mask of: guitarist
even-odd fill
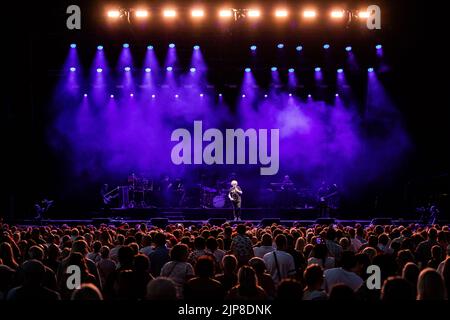
[[[228,196],[232,204],[233,208],[234,221],[240,221],[241,219],[241,199],[242,191],[238,184],[237,180],[232,180],[231,183],[231,187],[229,190]]]

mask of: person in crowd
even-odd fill
[[[428,267],[435,269],[437,269],[440,263],[442,262],[443,258],[443,254],[441,246],[437,245],[434,245],[431,249],[431,259],[428,261],[427,266]]]
[[[147,288],[147,293],[146,300],[163,301],[173,301],[177,299],[177,292],[175,283],[170,279],[165,277],[159,276],[161,277],[156,278],[148,283]]]
[[[238,261],[238,265],[241,266],[247,264],[250,259],[254,256],[253,247],[252,243],[250,239],[246,234],[246,226],[243,224],[239,224],[236,228],[237,235],[233,238],[230,249],[236,257]]]
[[[237,269],[238,263],[236,257],[233,255],[225,255],[222,260],[222,267],[223,273],[219,274],[215,276],[215,279],[221,283],[225,292],[227,292],[233,287],[237,285],[238,280],[237,273]]]
[[[148,256],[141,253],[139,253],[134,256],[133,264],[134,266],[133,272],[134,270],[134,293],[139,301],[145,299],[147,284],[154,278],[150,273],[150,262]]]
[[[425,240],[419,243],[416,249],[415,253],[415,257],[420,267],[422,268],[426,267],[426,266],[428,262],[431,258],[431,250],[433,246],[438,244],[437,239],[437,230],[434,228],[430,228],[428,231],[427,236],[428,236],[427,240]]]
[[[116,267],[116,263],[109,257],[110,253],[110,250],[108,246],[102,246],[100,250],[100,257],[101,259],[97,262],[97,266],[102,286],[103,287],[105,286],[106,280],[111,273],[115,271]]]
[[[253,257],[253,258],[249,260],[249,264],[255,271],[258,280],[258,284],[264,289],[269,299],[274,299],[276,295],[276,290],[274,282],[271,275],[267,273],[266,266],[263,259],[258,257]]]
[[[16,282],[16,271],[9,267],[10,266],[4,265],[2,263],[0,259],[0,301],[5,300],[8,292],[13,287]]]
[[[213,258],[209,256],[201,256],[197,261],[195,268],[195,277],[191,279],[186,283],[184,292],[184,296],[186,300],[204,301],[221,301],[225,297],[225,293],[222,284],[218,281],[213,278],[215,273],[215,262]]]
[[[263,258],[265,264],[268,271],[271,275],[275,285],[277,285],[283,280],[287,278],[294,277],[296,274],[295,264],[292,255],[286,252],[285,251],[287,247],[287,240],[285,234],[278,234],[275,239],[276,249],[275,251],[265,254]]]
[[[7,266],[16,271],[19,267],[19,265],[16,261],[15,257],[13,253],[13,249],[10,243],[6,242],[2,242],[1,244],[0,242],[0,259],[2,260],[2,264]]]
[[[24,279],[22,285],[12,289],[8,292],[6,300],[13,301],[53,301],[60,300],[61,298],[59,293],[43,286],[42,283],[44,279],[45,273],[45,268],[43,263],[37,260],[28,260],[23,263],[22,268]]]
[[[171,260],[164,265],[161,270],[161,276],[171,279],[175,284],[177,291],[177,297],[182,300],[183,297],[183,289],[188,280],[190,280],[194,275],[194,270],[191,264],[187,262],[189,251],[188,245],[180,243],[175,245],[170,251],[170,256]]]
[[[355,291],[359,289],[363,283],[363,279],[357,274],[358,270],[357,265],[357,260],[354,253],[350,251],[345,251],[347,252],[343,252],[341,262],[341,267],[329,269],[324,271],[325,288],[326,292],[331,295],[331,290],[335,284],[343,284]]]
[[[259,286],[256,274],[253,268],[247,266],[243,266],[239,269],[238,276],[238,285],[231,289],[226,297],[229,300],[244,301],[248,300],[249,301],[253,300],[260,301],[267,299],[267,295],[263,288]]]
[[[357,294],[356,296],[354,289],[349,286],[343,283],[334,284],[329,293],[329,301],[339,302],[344,301],[357,301]]]
[[[149,235],[147,234],[142,237],[142,248],[140,249],[140,253],[142,253],[148,256],[155,250],[153,250],[152,241],[152,237]]]
[[[415,300],[415,291],[413,286],[410,282],[405,279],[401,277],[397,276],[398,277],[389,277],[384,283],[381,292],[381,301],[394,301]]]
[[[43,283],[43,286],[48,288],[49,289],[56,290],[57,288],[56,276],[55,272],[44,264],[45,272]],[[32,259],[42,262],[44,261],[44,251],[40,246],[36,245],[33,245],[28,251],[29,258]],[[21,268],[19,266],[18,272],[20,276],[21,273]]]
[[[325,270],[330,269],[335,267],[335,261],[334,257],[332,257],[328,256],[328,249],[326,245],[322,243],[317,243],[314,247],[311,253],[311,257],[308,260],[308,265],[311,265],[316,264],[323,268]]]
[[[61,250],[56,244],[52,243],[50,244],[49,244],[47,248],[47,252],[46,256],[43,261],[44,265],[48,267],[56,274],[59,268],[60,264],[60,256]]]
[[[153,239],[155,246],[154,251],[149,254],[151,274],[155,277],[159,276],[162,268],[164,264],[170,261],[169,250],[166,246],[166,236],[163,232],[159,232],[154,235]]]
[[[98,301],[103,300],[103,296],[99,289],[94,285],[90,283],[84,283],[86,284],[82,284],[80,288],[73,291],[71,298],[71,300],[78,301]]]
[[[302,286],[297,280],[293,279],[283,279],[279,284],[277,288],[276,300],[281,301],[290,301],[294,302],[294,301],[298,302],[302,301],[303,297],[303,288]]]
[[[328,253],[330,257],[334,257],[337,262],[339,262],[341,258],[343,251],[342,247],[338,244],[335,242],[336,238],[336,231],[333,227],[329,227],[326,233],[326,238],[325,243],[328,249]]]
[[[102,245],[100,241],[94,241],[92,245],[93,252],[88,253],[86,257],[88,259],[89,259],[95,263],[99,262],[101,259],[100,248],[101,250]]]
[[[64,280],[66,277],[66,272],[67,268],[70,264],[71,255],[79,253],[84,259],[87,254],[89,249],[86,240],[76,240],[72,242],[71,250],[69,256],[62,260],[59,268],[57,274],[57,282],[60,287],[65,287]],[[100,282],[101,282],[97,267],[93,261],[89,259],[85,259],[79,263],[83,265],[86,264],[89,274],[93,275],[96,278],[95,285],[100,288]],[[76,261],[79,261],[81,259],[75,258]],[[74,229],[71,233],[75,234],[74,230],[78,229]]]
[[[420,271],[418,267],[415,263],[409,262],[404,267],[402,273],[402,278],[406,280],[412,285],[414,293],[415,298],[417,294],[416,289],[417,291],[417,284]]]
[[[255,258],[256,257],[263,258],[265,254],[273,251],[274,249],[273,244],[273,240],[271,234],[267,233],[264,233],[261,238],[260,246],[257,246],[253,248]]]
[[[321,266],[317,264],[313,264],[308,266],[304,273],[304,281],[306,286],[303,295],[303,300],[326,300],[328,297],[326,293],[322,288],[323,287],[324,277],[323,270]]]
[[[188,262],[194,267],[196,263],[198,258],[205,255],[209,255],[211,254],[207,252],[206,247],[206,242],[205,238],[201,236],[197,236],[194,240],[193,244],[194,248],[190,254],[188,258]]]
[[[206,241],[206,253],[213,256],[215,260],[216,264],[216,272],[220,272],[221,270],[221,264],[222,260],[225,255],[224,251],[218,248],[218,242],[216,238],[212,236],[209,236]]]
[[[441,276],[442,275],[447,292],[447,299],[450,299],[450,258],[448,258],[444,261],[444,265]]]
[[[417,285],[417,300],[438,300],[438,301],[446,299],[446,291],[444,281],[441,275],[435,270],[431,268],[425,268],[420,272]]]
[[[447,244],[446,251],[446,256],[440,264],[438,265],[437,270],[441,275],[443,275],[443,271],[445,263],[446,263],[446,259],[450,258],[450,243],[448,246]]]

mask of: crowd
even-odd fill
[[[414,224],[406,226],[382,225],[363,226],[359,224],[348,226],[339,225],[287,226],[273,224],[267,228],[246,223],[215,226],[207,224],[186,226],[174,223],[163,228],[141,224],[134,226],[124,223],[119,226],[105,225],[80,225],[73,227],[67,225],[27,226],[4,224],[0,225],[0,300],[173,300],[177,299],[207,301],[235,300],[239,301],[266,300],[352,300],[356,301],[403,300],[446,300],[450,293],[450,226],[425,226]],[[372,265],[379,266],[381,287],[373,286],[377,281],[367,269]]]

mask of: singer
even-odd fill
[[[239,188],[238,183],[236,180],[232,180],[231,183],[231,187],[229,191],[228,196],[233,206],[234,221],[240,221],[241,219],[241,199],[242,191],[240,187]]]

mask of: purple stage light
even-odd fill
[[[155,96],[157,95],[153,94],[151,96],[153,99],[157,97]]]
[[[74,49],[78,46],[74,43],[72,43],[71,45],[70,43],[70,48]]]
[[[339,97],[339,94],[337,93],[336,92],[335,97]]]
[[[128,43],[124,43],[123,46],[123,48],[129,48],[129,44]]]
[[[292,97],[292,93],[289,93],[289,97]]]
[[[269,96],[266,94],[264,94],[264,98],[267,98]]]
[[[310,94],[308,94],[308,98],[311,98],[313,96]]]
[[[192,48],[195,50],[199,50],[200,48],[200,46],[198,45],[196,45]]]
[[[97,50],[101,51],[101,49],[102,51],[104,47],[102,45],[98,45],[97,48]]]
[[[348,52],[352,51],[352,47],[350,46],[348,46],[344,49]]]
[[[204,94],[202,93],[201,92],[200,97],[204,97]]]
[[[337,71],[337,73],[343,73],[343,69],[342,68],[338,68]]]
[[[273,72],[277,71],[277,67],[272,67],[271,70]]]
[[[102,68],[98,68],[96,69],[97,73],[99,73],[103,72],[103,69]]]
[[[70,69],[68,69],[72,72],[75,72],[76,70],[76,68],[74,67],[70,67]]]
[[[165,69],[169,72],[173,71],[173,67],[170,67],[170,66]]]
[[[314,72],[320,72],[321,70],[321,68],[320,67],[316,67],[314,70],[316,71]]]
[[[191,73],[195,73],[196,72],[196,68],[192,67],[191,66],[190,71]]]
[[[87,97],[88,96],[87,93],[83,93],[85,94],[82,96]]]
[[[282,49],[284,48],[284,44],[281,43],[277,45],[277,48]]]
[[[110,98],[114,98],[114,95],[112,94],[111,93]]]
[[[148,73],[152,72],[151,71],[151,68],[147,68],[149,67],[145,68],[145,72]]]
[[[127,67],[124,68],[124,71],[128,72],[132,69],[131,68],[127,66]]]
[[[329,49],[330,47],[330,45],[328,44],[324,44],[323,47],[325,49]]]
[[[381,50],[382,49],[382,45],[380,44],[378,44],[374,47],[378,50]]]
[[[374,71],[374,68],[370,67],[369,69],[368,67],[368,72],[371,73]]]
[[[218,93],[220,94],[217,96],[222,97],[222,93]]]
[[[147,50],[153,50],[154,49],[153,45],[148,45],[147,48]]]
[[[242,94],[242,98],[245,98],[247,96],[244,94]]]
[[[293,68],[289,68],[288,71],[290,73],[292,73],[296,70]]]
[[[130,93],[130,97],[134,97],[134,94],[132,93]]]
[[[256,45],[252,45],[251,47],[250,45],[250,50],[252,51],[256,51],[257,47]]]
[[[175,98],[179,98],[179,95],[177,94],[175,94]]]
[[[249,67],[245,68],[244,72],[245,71],[247,73],[251,72],[251,68],[247,68]]]
[[[175,44],[174,43],[170,43],[169,46],[169,48],[175,48]]]
[[[303,50],[303,46],[300,45],[296,47],[296,51],[298,51],[299,52]]]

